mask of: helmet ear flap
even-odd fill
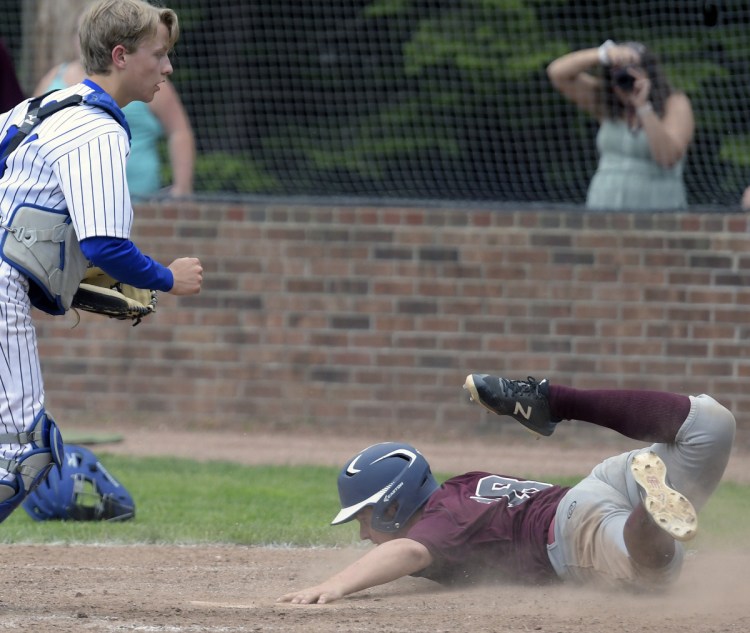
[[[413,449],[416,458],[399,474],[392,487],[375,506],[372,514],[371,525],[374,529],[382,532],[391,533],[402,529],[413,515],[424,505],[429,498],[439,487],[431,472],[430,466],[417,450]]]

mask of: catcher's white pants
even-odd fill
[[[600,586],[629,587],[646,590],[661,587],[676,579],[682,567],[684,552],[682,543],[676,542],[676,553],[669,565],[657,570],[639,567],[632,562],[625,546],[623,534],[625,522],[640,501],[639,491],[630,469],[634,454],[651,450],[656,452],[665,464],[670,485],[688,498],[697,511],[704,505],[719,483],[728,462],[734,437],[736,424],[733,414],[707,394],[691,398],[691,408],[673,443],[658,443],[606,459],[594,468],[591,473],[562,498],[556,511],[554,543],[548,546],[549,558],[558,575],[565,580],[594,583]]]
[[[39,359],[36,334],[31,317],[31,305],[28,295],[28,283],[27,278],[4,261],[0,261],[0,433],[18,433],[29,429],[37,416],[44,410],[44,390]],[[9,444],[0,444],[0,456],[7,459],[13,459],[30,449],[29,445]],[[8,472],[0,467],[0,480],[7,478]]]

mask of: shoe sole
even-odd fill
[[[470,395],[470,399],[474,402],[479,404],[489,411],[496,415],[502,415],[482,402],[480,398],[475,384],[473,380],[473,375],[469,374],[466,379],[463,388],[469,391]],[[537,439],[539,439],[544,436],[519,421],[524,429]],[[507,417],[513,417],[512,415]]]
[[[665,531],[678,541],[688,541],[695,537],[697,530],[697,514],[693,506],[685,496],[670,487],[666,482],[666,467],[663,461],[654,453],[650,451],[637,454],[633,459],[631,466],[631,471],[642,492],[642,502],[647,512],[659,527]]]

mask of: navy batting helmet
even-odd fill
[[[23,507],[32,518],[38,521],[58,519],[63,520],[86,521],[109,520],[113,521],[134,518],[135,507],[132,497],[122,484],[105,469],[94,454],[84,447],[73,445],[65,445],[63,462],[60,469],[53,468],[43,482],[24,500]]]
[[[431,472],[429,464],[417,449],[410,445],[401,443],[387,442],[370,446],[362,451],[345,465],[338,478],[338,489],[342,508],[331,524],[336,525],[352,520],[361,509],[370,506],[374,507],[370,526],[377,531],[392,533],[400,529],[439,487]]]

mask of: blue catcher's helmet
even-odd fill
[[[47,477],[23,502],[23,507],[32,518],[38,521],[58,519],[62,520],[85,521],[110,520],[114,521],[132,519],[135,514],[135,505],[130,493],[105,469],[94,454],[84,447],[66,444],[64,448],[64,457],[61,469],[53,468]]]
[[[375,530],[390,533],[400,530],[413,515],[439,487],[431,472],[429,464],[417,449],[410,445],[401,443],[387,442],[373,445],[365,449],[347,463],[338,476],[338,489],[342,508],[331,524],[336,525],[352,520],[361,509],[370,506],[374,507],[370,526]]]

